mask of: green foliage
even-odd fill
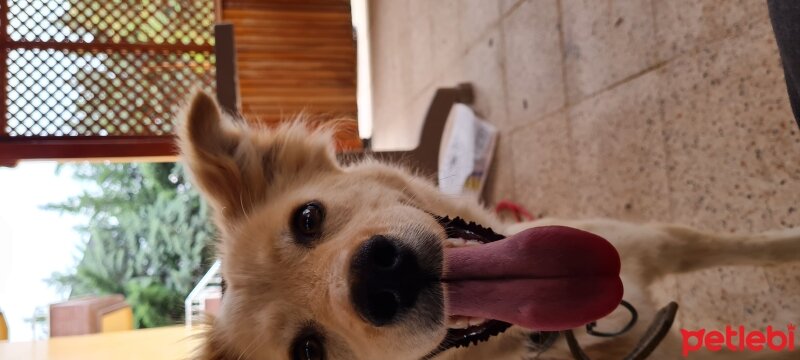
[[[71,290],[70,297],[123,293],[133,309],[137,327],[153,327],[176,323],[182,320],[183,300],[213,261],[211,247],[215,231],[210,222],[208,209],[186,179],[180,166],[173,163],[110,163],[76,165],[75,178],[97,185],[95,189],[91,189],[62,203],[47,205],[48,209],[88,215],[88,223],[77,228],[87,237],[82,250],[83,257],[72,273],[55,273],[49,281],[52,285]]]

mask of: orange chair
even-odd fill
[[[8,340],[8,335],[9,337],[7,324],[6,322],[2,311],[0,309],[0,341]]]

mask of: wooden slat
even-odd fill
[[[280,45],[268,44],[246,44],[237,45],[237,54],[242,53],[259,51],[276,53],[288,51],[305,51],[314,52],[318,54],[324,54],[330,52],[337,54],[347,53],[351,51],[353,47],[329,45],[329,44],[311,47],[307,46],[306,47],[289,44]]]
[[[268,82],[274,80],[286,80],[290,79],[307,81],[332,80],[330,79],[343,80],[347,80],[347,83],[355,86],[354,78],[357,73],[351,69],[335,68],[324,69],[312,66],[306,67],[294,67],[272,66],[273,67],[255,68],[250,68],[238,72],[241,74],[250,74],[251,77],[245,79],[242,75],[242,82],[251,82],[255,83],[264,82]]]
[[[311,79],[282,78],[253,78],[245,80],[240,80],[239,83],[242,87],[251,88],[272,88],[319,87],[324,88],[331,87],[344,88],[353,87],[349,79],[319,79],[315,78]]]
[[[309,36],[341,39],[343,37],[351,37],[352,33],[349,29],[341,27],[341,21],[328,25],[317,23],[298,23],[274,21],[270,21],[266,22],[264,20],[257,22],[240,21],[239,28],[234,29],[238,37],[250,35],[275,37],[280,36],[292,36],[296,37]]]
[[[355,115],[348,106],[338,106],[335,104],[314,104],[313,109],[307,104],[281,105],[271,104],[254,103],[251,105],[245,106],[243,110],[244,114],[254,115],[261,117],[270,117],[275,116],[286,119],[290,118],[294,115],[299,113],[326,114],[340,116],[348,116],[352,117]]]
[[[245,32],[255,30],[294,32],[310,32],[339,31],[346,30],[340,26],[344,21],[340,20],[330,21],[318,21],[296,20],[286,19],[278,17],[265,16],[267,19],[255,19],[251,17],[236,19],[237,22],[242,28],[237,31]]]
[[[310,101],[312,102],[321,97],[345,97],[350,98],[354,97],[350,88],[322,87],[304,87],[292,86],[290,87],[268,87],[252,93],[245,93],[251,96],[254,100],[264,96],[283,96],[298,99],[305,95],[309,95],[311,97]]]
[[[254,71],[262,71],[266,72],[278,70],[285,72],[306,72],[304,71],[313,72],[320,71],[321,72],[335,72],[341,74],[355,74],[351,66],[348,64],[340,62],[308,61],[269,60],[261,62],[255,63],[247,70]]]
[[[268,124],[273,124],[291,119],[293,114],[301,112],[314,116],[320,114],[330,117],[341,115],[354,117],[356,113],[356,55],[348,0],[221,0],[222,20],[233,24],[236,38],[237,68],[243,114],[253,121]],[[357,134],[357,125],[354,121],[349,132],[340,134],[350,145],[361,146]]]
[[[306,49],[315,46],[322,47],[329,46],[333,43],[336,43],[341,36],[325,36],[303,35],[298,36],[280,35],[268,36],[264,34],[259,34],[255,33],[248,35],[236,35],[239,43],[248,45],[253,44],[262,44],[270,46],[281,46],[281,45],[293,47],[299,49]]]
[[[326,52],[324,57],[318,54],[302,52],[293,52],[289,51],[283,52],[251,52],[238,54],[238,59],[248,62],[253,62],[264,61],[276,58],[283,59],[289,61],[313,61],[318,60],[354,63],[356,59],[355,55],[348,50],[340,53],[329,51]]]
[[[161,156],[177,154],[177,148],[173,136],[122,136],[118,137],[82,136],[80,137],[35,137],[31,138],[13,137],[0,139],[0,164],[11,165],[19,159],[65,159],[88,158],[117,158],[121,157],[128,158]]]
[[[230,0],[226,2],[225,6],[230,7],[244,7],[249,8],[258,7],[285,8],[289,8],[293,6],[302,6],[305,8],[335,8],[339,10],[349,11],[349,0],[272,0],[268,1],[258,0]]]
[[[293,21],[304,21],[308,22],[329,21],[351,21],[351,17],[349,11],[346,13],[338,13],[311,11],[292,11],[263,9],[239,9],[223,8],[223,20],[234,22],[239,19],[253,19],[257,15],[263,20],[277,19]],[[271,0],[264,0],[266,2]]]

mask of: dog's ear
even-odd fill
[[[235,216],[239,211],[234,201],[245,190],[242,186],[243,171],[249,171],[237,162],[235,151],[241,136],[241,131],[227,122],[231,121],[224,117],[214,99],[204,92],[200,91],[194,94],[181,117],[183,122],[179,128],[179,142],[183,160],[186,164],[196,185],[216,209],[226,215]]]
[[[206,93],[199,90],[191,96],[191,100],[182,119],[183,121],[180,134],[181,140],[182,150],[189,150],[187,146],[199,151],[203,151],[211,153],[220,153],[225,151],[234,145],[236,135],[232,133],[232,129],[225,129],[221,112],[215,100]]]
[[[244,120],[237,121],[222,113],[214,100],[204,92],[196,92],[191,100],[183,115],[183,122],[179,129],[179,140],[182,156],[195,182],[218,213],[226,220],[246,214],[256,205],[265,199],[271,187],[282,187],[281,182],[290,182],[298,178],[309,178],[310,173],[338,169],[329,133],[323,131],[311,131],[301,122],[291,122],[273,129],[248,126]]]

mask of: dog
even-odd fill
[[[331,129],[324,126],[311,129],[298,120],[267,129],[222,114],[214,100],[200,91],[189,102],[179,129],[179,147],[194,183],[212,206],[220,237],[218,248],[225,288],[220,313],[212,319],[196,358],[204,360],[269,359],[311,360],[328,359],[572,359],[575,354],[556,332],[534,331],[496,321],[447,315],[447,284],[441,281],[445,248],[482,245],[498,234],[515,234],[526,229],[556,225],[580,229],[607,239],[619,252],[625,301],[635,305],[640,321],[629,332],[614,338],[595,337],[577,328],[575,338],[588,353],[600,359],[625,359],[661,306],[649,293],[649,285],[665,275],[724,265],[754,264],[759,266],[797,260],[800,253],[800,230],[794,229],[751,236],[719,235],[673,225],[629,223],[605,219],[585,220],[544,219],[528,223],[506,224],[472,198],[447,196],[439,193],[432,182],[398,166],[368,159],[344,166],[336,160]],[[651,356],[656,359],[680,359],[680,334],[674,328]],[[701,357],[740,358],[766,358],[765,353],[723,352],[697,354]],[[630,315],[623,311],[615,311],[603,319],[604,324],[625,325]],[[387,286],[389,293],[372,291]],[[775,353],[777,357],[789,358],[787,353]]]

